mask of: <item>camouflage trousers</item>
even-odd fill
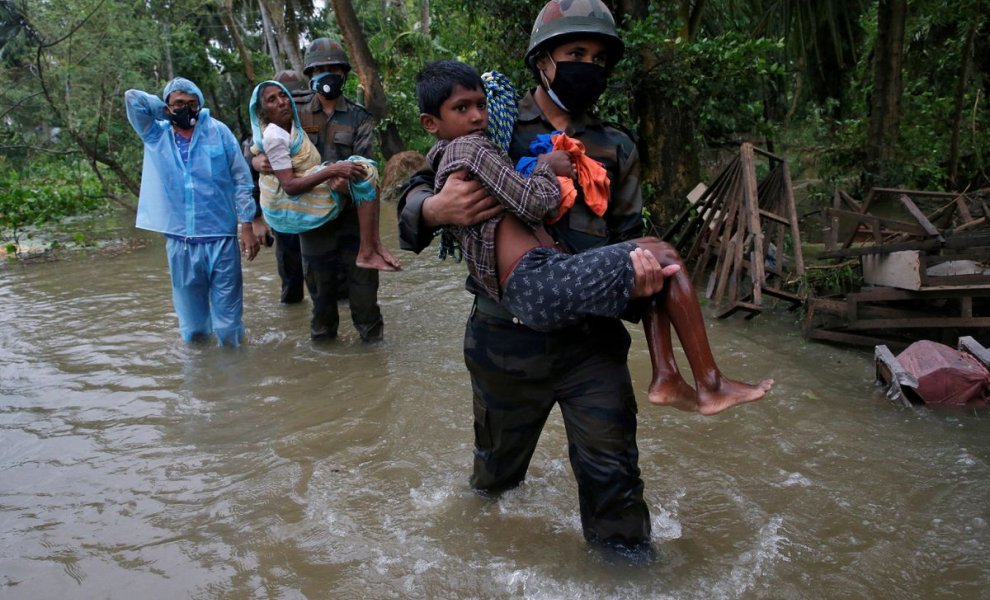
[[[620,321],[613,319],[590,319],[578,325],[548,333],[537,332],[476,305],[466,327],[463,356],[471,376],[474,401],[475,458],[471,483],[474,488],[496,493],[519,484],[524,478],[546,420],[555,403],[559,404],[567,433],[570,464],[577,481],[583,533],[588,542],[633,547],[648,542],[650,533],[649,511],[643,499],[636,441],[636,401],[626,361],[630,339]],[[481,305],[491,309],[491,301]]]
[[[316,339],[331,339],[336,337],[339,324],[338,293],[341,271],[346,272],[348,298],[353,325],[364,341],[377,341],[382,340],[384,325],[377,297],[379,282],[378,271],[356,267],[355,262],[360,241],[356,212],[350,204],[337,218],[316,229],[299,234],[305,282],[313,303],[311,323],[311,338]]]
[[[274,235],[276,241],[275,250],[277,268],[281,282],[281,290],[280,299],[281,303],[289,304],[301,302],[304,297],[304,278],[299,238],[298,234],[280,233],[276,231]]]

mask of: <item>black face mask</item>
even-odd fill
[[[337,98],[341,95],[344,82],[344,76],[333,73],[320,73],[312,78],[310,82],[310,86],[312,90],[320,94],[329,100],[333,100]]]
[[[607,81],[607,71],[604,67],[591,63],[568,61],[555,63],[556,69],[553,82],[548,87],[543,85],[552,101],[560,108],[572,114],[583,114],[594,105],[606,89]],[[542,76],[545,83],[546,77]]]
[[[199,110],[194,110],[187,106],[179,110],[172,112],[167,115],[171,123],[178,128],[184,130],[192,129],[196,124],[198,120]]]

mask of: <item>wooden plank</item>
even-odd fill
[[[968,223],[974,220],[968,206],[965,201],[965,195],[960,195],[955,199],[954,204],[959,213],[962,215],[964,223]]]
[[[738,300],[736,272],[737,261],[741,264],[744,242],[744,227],[741,223],[744,209],[742,195],[742,164],[740,160],[740,173],[735,182],[731,215],[728,215],[729,222],[723,235],[723,241],[722,252],[716,265],[719,275],[716,289],[715,306],[722,306],[724,294],[728,292],[729,296],[728,305]]]
[[[847,258],[877,254],[883,254],[897,251],[910,250],[920,250],[924,251],[933,250],[939,248],[941,244],[938,240],[930,239],[921,241],[903,242],[853,248],[849,248],[838,250],[821,252],[816,257],[820,259]]]
[[[791,177],[788,164],[784,161],[781,166],[783,179],[784,191],[784,201],[790,223],[793,250],[794,272],[799,277],[803,276],[805,269],[801,239],[800,226],[798,219],[796,204]],[[778,248],[779,253],[782,248]]]
[[[946,239],[944,247],[949,249],[964,248],[969,248],[981,246],[990,246],[990,233],[973,233],[967,235],[957,236],[953,236]]]
[[[867,304],[857,306],[857,312],[866,318],[877,319],[898,319],[921,318],[927,316],[929,313],[884,306],[875,306]],[[850,304],[846,299],[839,299],[811,298],[806,305],[811,309],[828,315],[835,316],[848,320]]]
[[[862,319],[848,323],[848,329],[857,331],[868,330],[903,329],[942,328],[954,327],[963,328],[990,328],[990,317],[973,317],[969,318],[959,317],[929,317],[927,318],[888,319]]]
[[[759,209],[759,215],[762,217],[783,225],[790,226],[790,220],[784,217],[764,209]]]
[[[743,143],[741,149],[745,195],[746,216],[752,243],[752,253],[754,257],[750,277],[752,281],[752,289],[753,303],[759,307],[762,303],[762,288],[766,282],[765,274],[763,269],[765,253],[764,237],[759,219],[758,186],[753,155],[753,144]],[[741,259],[736,264],[736,268],[740,269],[740,280],[741,276]]]
[[[873,336],[851,333],[840,331],[821,329],[813,329],[808,332],[807,338],[846,344],[873,347],[879,344],[885,344],[892,348],[899,349],[905,348],[908,344],[892,339],[881,338]]]
[[[898,188],[887,188],[880,187],[871,189],[871,193],[875,192],[891,194],[906,194],[912,196],[940,197],[949,198],[953,198],[957,196],[959,192],[945,192],[935,191],[913,190]]]
[[[941,233],[927,218],[912,200],[907,195],[900,195],[898,200],[918,222],[928,235],[937,239],[944,242],[944,238]]]
[[[862,264],[863,280],[870,285],[888,286],[904,289],[917,290],[922,287],[922,259],[919,251],[900,251],[879,255],[867,255],[862,257]]]
[[[725,288],[728,275],[728,266],[734,253],[735,225],[738,212],[739,200],[738,191],[740,183],[739,172],[739,164],[737,160],[733,176],[727,190],[727,202],[723,204],[722,212],[719,226],[713,229],[711,235],[717,236],[718,242],[715,265],[713,272],[715,279],[713,288],[716,305],[720,304]],[[705,245],[702,255],[702,259],[697,264],[707,266],[713,245]]]
[[[753,148],[754,152],[770,159],[774,161],[781,162],[785,162],[783,159],[767,151],[760,148],[754,146]]]
[[[984,275],[953,275],[951,276],[928,276],[925,284],[922,289],[974,286],[981,286],[990,284],[990,276]]]
[[[824,231],[823,240],[826,251],[832,252],[837,250],[838,240],[838,230],[840,225],[838,217],[830,214],[826,211],[822,211],[822,216],[824,223]],[[840,209],[840,196],[837,189],[833,196],[833,208]]]
[[[798,295],[776,288],[768,286],[764,286],[763,292],[778,299],[791,303],[790,310],[793,310],[804,304],[804,300]]]
[[[850,195],[843,191],[836,191],[844,201],[854,212],[858,212],[863,213],[862,205],[850,196]],[[837,202],[834,208],[842,208]]]
[[[887,399],[895,400],[906,406],[910,407],[911,403],[905,392],[905,387],[915,391],[919,385],[916,377],[910,373],[904,368],[886,345],[877,345],[875,351],[876,379],[887,385]]]
[[[953,234],[959,233],[970,229],[985,225],[987,221],[987,217],[981,217],[964,223],[956,228],[952,229]]]
[[[977,359],[985,367],[990,368],[990,351],[970,336],[959,337],[957,350],[968,353]]]
[[[762,307],[750,302],[737,301],[726,309],[716,315],[717,319],[724,319],[741,310],[749,313],[746,318],[748,319],[761,313],[762,311]]]
[[[876,230],[884,229],[894,232],[906,233],[912,235],[923,236],[927,234],[924,228],[919,224],[887,218],[884,218],[870,214],[860,214],[845,210],[830,208],[826,207],[824,210],[830,214],[837,216],[841,219],[846,219],[853,222],[866,223],[874,226],[874,238],[880,232]]]
[[[817,311],[832,315],[843,317],[847,315],[848,303],[844,300],[840,300],[820,298],[811,298],[808,303],[809,311]]]
[[[738,159],[732,162],[725,172],[727,176],[709,188],[715,192],[706,208],[700,225],[700,229],[691,248],[690,255],[692,259],[696,259],[701,242],[724,237],[726,229],[731,229],[731,209],[737,200],[735,196],[735,191],[738,179],[739,163]],[[712,246],[706,243],[700,259],[695,262],[702,270],[706,269],[711,255]]]

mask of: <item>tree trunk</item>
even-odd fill
[[[874,62],[874,87],[871,98],[871,110],[866,148],[866,176],[868,185],[890,183],[891,167],[896,157],[896,146],[898,141],[901,112],[903,48],[907,11],[907,0],[880,0],[878,6],[877,37]]]
[[[948,174],[949,184],[957,190],[959,186],[958,177],[960,135],[962,124],[966,85],[975,43],[976,31],[976,24],[969,27],[962,52],[961,63],[956,90],[951,133],[948,166]]]
[[[243,39],[240,34],[239,29],[233,14],[233,0],[225,0],[221,11],[222,15],[222,19],[238,51],[244,66],[245,75],[249,84],[253,86],[257,80],[250,52],[244,43]]]
[[[300,53],[299,26],[296,4],[295,0],[287,0],[285,6],[286,17],[285,20],[286,25],[285,30],[284,49],[294,70],[299,73],[303,73],[303,59]]]
[[[650,211],[655,224],[662,225],[674,218],[681,209],[685,196],[701,179],[701,169],[696,137],[696,112],[692,106],[678,106],[670,92],[657,84],[652,74],[677,65],[675,49],[642,48],[638,57],[640,64],[639,72],[632,82],[633,114],[639,116],[638,131],[638,148],[640,156],[641,178],[645,189],[654,191],[652,196],[644,195],[644,204]],[[648,15],[649,0],[622,0],[616,11],[617,19],[642,19]],[[701,2],[694,6],[699,9]]]
[[[399,23],[403,30],[407,21],[407,14],[405,4],[405,0],[389,0],[387,3],[388,7],[388,11],[386,14],[389,19]]]
[[[273,72],[276,73],[283,69],[284,63],[280,53],[278,45],[275,40],[272,17],[264,0],[258,0],[259,8],[262,19],[263,32],[273,64]]]
[[[420,5],[420,32],[429,37],[431,23],[430,16],[430,7],[429,0],[421,0]]]
[[[167,16],[163,18],[163,27],[164,49],[165,61],[167,80],[172,80],[175,76],[171,48],[170,22]]]
[[[384,92],[379,72],[355,13],[351,0],[331,0],[331,4],[337,19],[338,25],[348,48],[350,58],[364,92],[364,105],[378,122],[385,120],[389,114],[388,102]],[[405,150],[405,145],[395,123],[389,123],[384,130],[380,132],[380,148],[386,160],[396,153]]]

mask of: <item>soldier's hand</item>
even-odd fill
[[[641,248],[637,248],[630,252],[630,256],[634,272],[634,286],[632,292],[632,298],[640,298],[654,295],[663,290],[665,278],[673,276],[680,271],[680,265],[674,264],[662,267],[652,252]]]
[[[273,170],[269,161],[265,154],[258,154],[252,158],[251,162],[252,168],[259,173],[266,174],[273,174]]]
[[[444,225],[470,226],[484,221],[502,212],[504,208],[487,191],[479,181],[467,179],[467,172],[462,170],[451,174],[440,191],[423,202],[422,216],[428,226],[433,227]]]
[[[340,161],[327,165],[325,168],[330,176],[342,178],[346,180],[355,181],[366,178],[368,174],[367,168],[360,163],[352,161]]]

